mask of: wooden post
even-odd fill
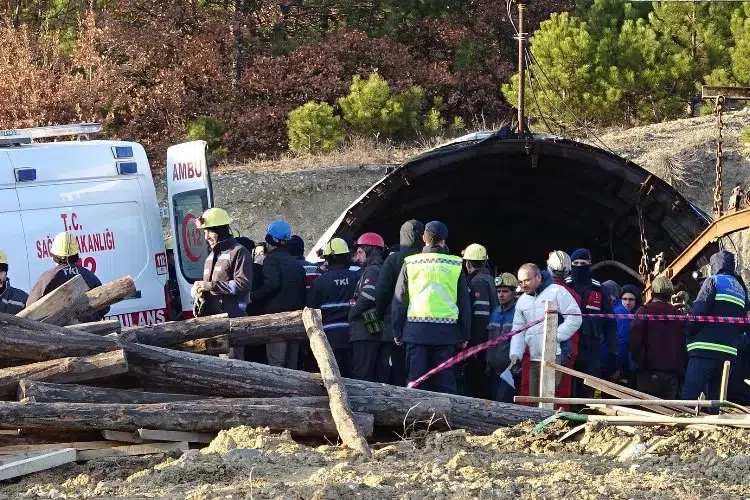
[[[542,356],[543,360],[540,367],[540,381],[539,396],[545,398],[553,398],[555,394],[555,370],[546,363],[555,363],[558,345],[557,337],[558,317],[558,305],[556,301],[545,301],[544,340]],[[539,404],[539,408],[554,409],[553,403],[544,402]]]
[[[89,288],[82,276],[77,275],[53,291],[27,307],[18,313],[17,316],[29,319],[57,325],[63,325],[68,323],[71,319],[75,318],[75,311],[83,308],[86,301],[85,295]]]
[[[345,445],[366,457],[370,458],[372,453],[366,439],[354,419],[354,414],[349,406],[346,389],[343,381],[332,350],[323,330],[320,310],[305,308],[302,317],[307,333],[312,351],[318,364],[324,385],[328,393],[331,412],[339,434]]]
[[[724,363],[723,368],[719,399],[726,402],[728,389],[729,379],[731,368],[731,363],[728,359]]]

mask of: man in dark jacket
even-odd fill
[[[304,251],[305,249],[304,242],[301,237],[294,234],[287,245],[287,249],[289,252],[305,270],[305,287],[307,291],[309,291],[313,283],[321,274],[320,270],[317,264],[311,263],[304,258]]]
[[[285,246],[292,236],[291,227],[286,221],[278,220],[271,223],[268,227],[265,239],[268,251],[263,262],[263,285],[256,290],[251,291],[250,296],[253,303],[259,302],[262,306],[262,313],[266,314],[299,310],[303,308],[305,300],[304,270],[289,253]],[[281,342],[266,345],[266,352],[269,365],[298,369],[299,344]]]
[[[488,327],[490,320],[490,314],[497,308],[498,302],[494,278],[487,267],[488,254],[484,246],[475,243],[468,246],[462,253],[468,278],[473,313],[469,347],[477,345],[486,341],[488,337]],[[462,382],[462,394],[471,397],[487,399],[492,399],[491,380],[486,371],[486,352],[481,352],[468,359],[463,367]]]
[[[573,367],[577,370],[596,377],[608,377],[612,373],[602,373],[602,367],[613,367],[617,354],[617,326],[615,320],[611,319],[584,317],[579,332],[578,356]],[[589,250],[581,248],[574,251],[570,256],[572,263],[570,277],[566,279],[566,284],[572,286],[581,299],[581,309],[583,313],[604,314],[613,314],[613,307],[611,301],[607,299],[600,283],[591,277],[591,267],[592,259]],[[583,397],[587,398],[593,396],[593,390],[586,386],[581,379],[576,379],[573,392],[574,397]],[[608,359],[603,360],[601,354],[602,341],[607,347],[606,351]]]
[[[82,276],[87,285],[91,289],[101,286],[101,282],[92,271],[78,264],[79,259],[79,247],[75,236],[69,232],[62,232],[55,237],[51,249],[51,253],[56,266],[41,275],[39,279],[32,289],[27,300],[26,307],[31,305],[78,275]],[[76,318],[81,322],[88,322],[99,321],[104,318],[111,308],[108,307],[92,314]]]
[[[685,326],[683,322],[635,319],[630,326],[630,347],[636,366],[636,389],[663,399],[678,399],[679,387],[685,373],[686,354],[685,347]],[[681,313],[669,302],[674,290],[671,280],[665,276],[657,276],[652,283],[652,302],[638,308],[635,314],[665,314],[676,315]]]
[[[382,265],[376,286],[376,310],[379,316],[384,319],[384,336],[388,343],[389,347],[381,346],[381,349],[390,349],[391,378],[389,382],[393,385],[402,386],[406,385],[406,358],[405,347],[391,342],[393,335],[391,311],[391,306],[397,281],[405,258],[421,252],[423,245],[424,224],[417,220],[409,220],[400,227],[400,241],[399,249],[388,256]]]
[[[515,276],[510,273],[503,273],[494,280],[497,293],[498,305],[492,312],[488,326],[488,337],[493,340],[505,335],[512,331],[516,300],[515,291],[519,284]],[[518,394],[516,390],[517,384],[512,375],[510,379],[504,378],[509,375],[504,374],[510,365],[510,338],[486,350],[487,371],[491,379],[492,399],[500,402],[513,403],[513,397]]]
[[[24,309],[28,296],[25,292],[17,288],[11,286],[8,276],[9,266],[7,256],[4,252],[0,250],[0,312],[14,315]]]
[[[391,374],[387,368],[387,358],[391,351],[387,348],[381,349],[381,345],[389,340],[383,338],[384,327],[382,319],[377,313],[375,307],[376,286],[382,263],[382,254],[385,249],[384,239],[376,233],[364,233],[356,242],[356,262],[363,268],[357,284],[348,317],[350,325],[350,341],[352,348],[352,378],[370,381],[388,382]],[[377,373],[380,366],[381,372]]]
[[[735,363],[738,344],[746,325],[736,324],[702,323],[691,322],[687,325],[686,335],[687,339],[688,365],[682,395],[683,399],[697,399],[702,392],[710,399],[718,399],[724,361],[728,360]],[[696,315],[747,318],[748,304],[747,289],[741,278],[735,273],[735,255],[727,251],[719,251],[711,257],[710,262],[713,275],[704,281],[697,297],[693,303],[691,313]]]
[[[392,305],[392,322],[394,341],[398,344],[406,342],[408,381],[413,382],[427,372],[455,355],[457,346],[463,349],[467,345],[471,329],[472,313],[467,281],[462,271],[462,258],[450,255],[445,243],[448,235],[447,227],[441,222],[433,221],[426,226],[423,238],[426,245],[421,253],[406,258],[398,278]],[[447,369],[433,376],[426,385],[439,392],[456,394],[457,388],[454,369]]]
[[[350,269],[349,249],[345,241],[340,238],[334,238],[324,245],[321,253],[327,264],[328,270],[314,281],[308,294],[307,306],[311,308],[317,308],[321,309],[323,329],[334,354],[342,376],[347,377],[351,375],[350,367],[351,353],[349,332],[350,328],[348,317],[352,305],[350,301],[354,296],[360,273]]]

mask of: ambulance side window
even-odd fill
[[[205,190],[197,190],[177,194],[173,196],[175,223],[177,230],[174,240],[181,270],[185,279],[191,283],[202,279],[204,263],[208,253],[208,247],[203,235],[203,231],[196,227],[196,220],[208,207],[207,194]]]

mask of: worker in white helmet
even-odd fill
[[[8,275],[9,267],[7,255],[0,249],[0,313],[12,314],[16,314],[24,308],[29,295],[17,288],[11,287]]]
[[[101,286],[101,282],[93,272],[79,264],[79,246],[76,238],[73,233],[66,231],[58,234],[54,239],[50,250],[55,266],[41,275],[39,279],[30,292],[27,302],[27,307],[58,288],[68,281],[79,275],[83,278],[90,290]],[[109,311],[109,307],[79,318],[79,322],[89,322],[102,320]]]

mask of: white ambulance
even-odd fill
[[[94,272],[103,283],[128,275],[135,279],[136,295],[111,306],[110,318],[118,318],[124,326],[155,324],[166,321],[168,265],[162,230],[162,214],[170,213],[172,230],[179,228],[184,236],[177,244],[175,250],[178,279],[185,310],[190,310],[189,288],[207,253],[205,242],[199,241],[200,232],[194,228],[194,221],[210,203],[209,177],[205,163],[205,143],[198,141],[170,148],[171,163],[168,169],[170,210],[160,210],[146,153],[140,144],[126,141],[88,140],[88,136],[101,130],[100,124],[79,124],[0,131],[0,247],[8,256],[11,285],[28,292],[43,272],[54,266],[49,252],[54,236],[64,230],[75,233],[80,249],[80,264]],[[75,140],[57,141],[60,137],[71,137]],[[55,140],[58,142],[34,142],[40,139]],[[183,224],[179,226],[174,223],[176,215]]]

